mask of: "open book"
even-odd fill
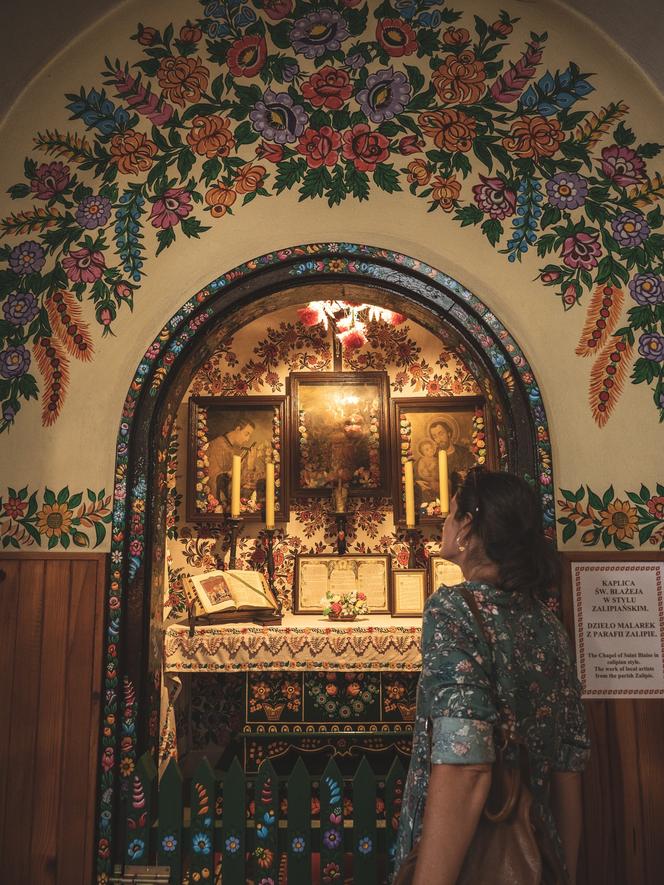
[[[190,610],[194,617],[247,612],[247,619],[260,612],[270,613],[278,611],[277,599],[271,591],[262,573],[248,570],[213,570],[203,574],[183,576],[183,584]]]

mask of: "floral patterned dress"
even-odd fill
[[[431,764],[473,764],[494,762],[493,726],[499,719],[509,725],[528,743],[535,808],[551,832],[553,843],[563,851],[547,798],[551,771],[583,771],[589,751],[584,710],[580,700],[580,689],[570,652],[568,637],[555,615],[538,602],[515,593],[509,593],[485,583],[467,582],[464,586],[474,594],[493,648],[489,648],[480,628],[458,587],[441,587],[426,603],[422,631],[422,671],[418,686],[416,719],[411,761],[403,799],[395,859],[395,871],[420,836],[429,777],[429,742],[427,724],[431,727]],[[496,710],[491,691],[492,657],[500,710]]]

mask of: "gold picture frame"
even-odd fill
[[[439,555],[432,555],[429,560],[429,595],[434,594],[441,585],[450,586],[454,586],[461,583],[465,580],[460,568],[450,561]]]
[[[395,569],[392,574],[391,595],[391,613],[393,617],[419,617],[423,615],[424,606],[428,593],[428,574],[427,569]]]
[[[298,614],[314,614],[323,612],[323,598],[327,590],[342,594],[356,589],[366,594],[370,613],[379,614],[390,614],[390,590],[391,556],[387,554],[348,554],[340,555],[298,554],[295,563],[295,576],[293,598],[293,613]]]

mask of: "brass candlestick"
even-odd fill
[[[227,517],[226,521],[229,529],[229,548],[230,552],[229,561],[229,569],[233,570],[236,566],[237,542],[239,529],[242,523],[242,519],[239,517]]]

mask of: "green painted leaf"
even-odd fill
[[[573,521],[569,521],[565,526],[562,535],[562,539],[563,543],[568,542],[571,538],[575,536],[576,532],[576,525]]]
[[[374,180],[381,189],[389,193],[401,191],[398,178],[398,174],[393,166],[381,163],[377,165],[373,175]]]
[[[499,241],[503,234],[503,225],[496,219],[487,219],[481,226],[482,231],[492,245],[495,246]]]
[[[611,484],[604,494],[602,503],[603,505],[603,509],[606,509],[613,500],[615,496],[614,493],[614,488]]]
[[[602,501],[597,494],[588,487],[588,502],[590,506],[597,510],[602,510],[603,506]]]
[[[44,492],[43,499],[45,504],[51,506],[56,505],[56,500],[54,492],[47,487],[45,487]]]

